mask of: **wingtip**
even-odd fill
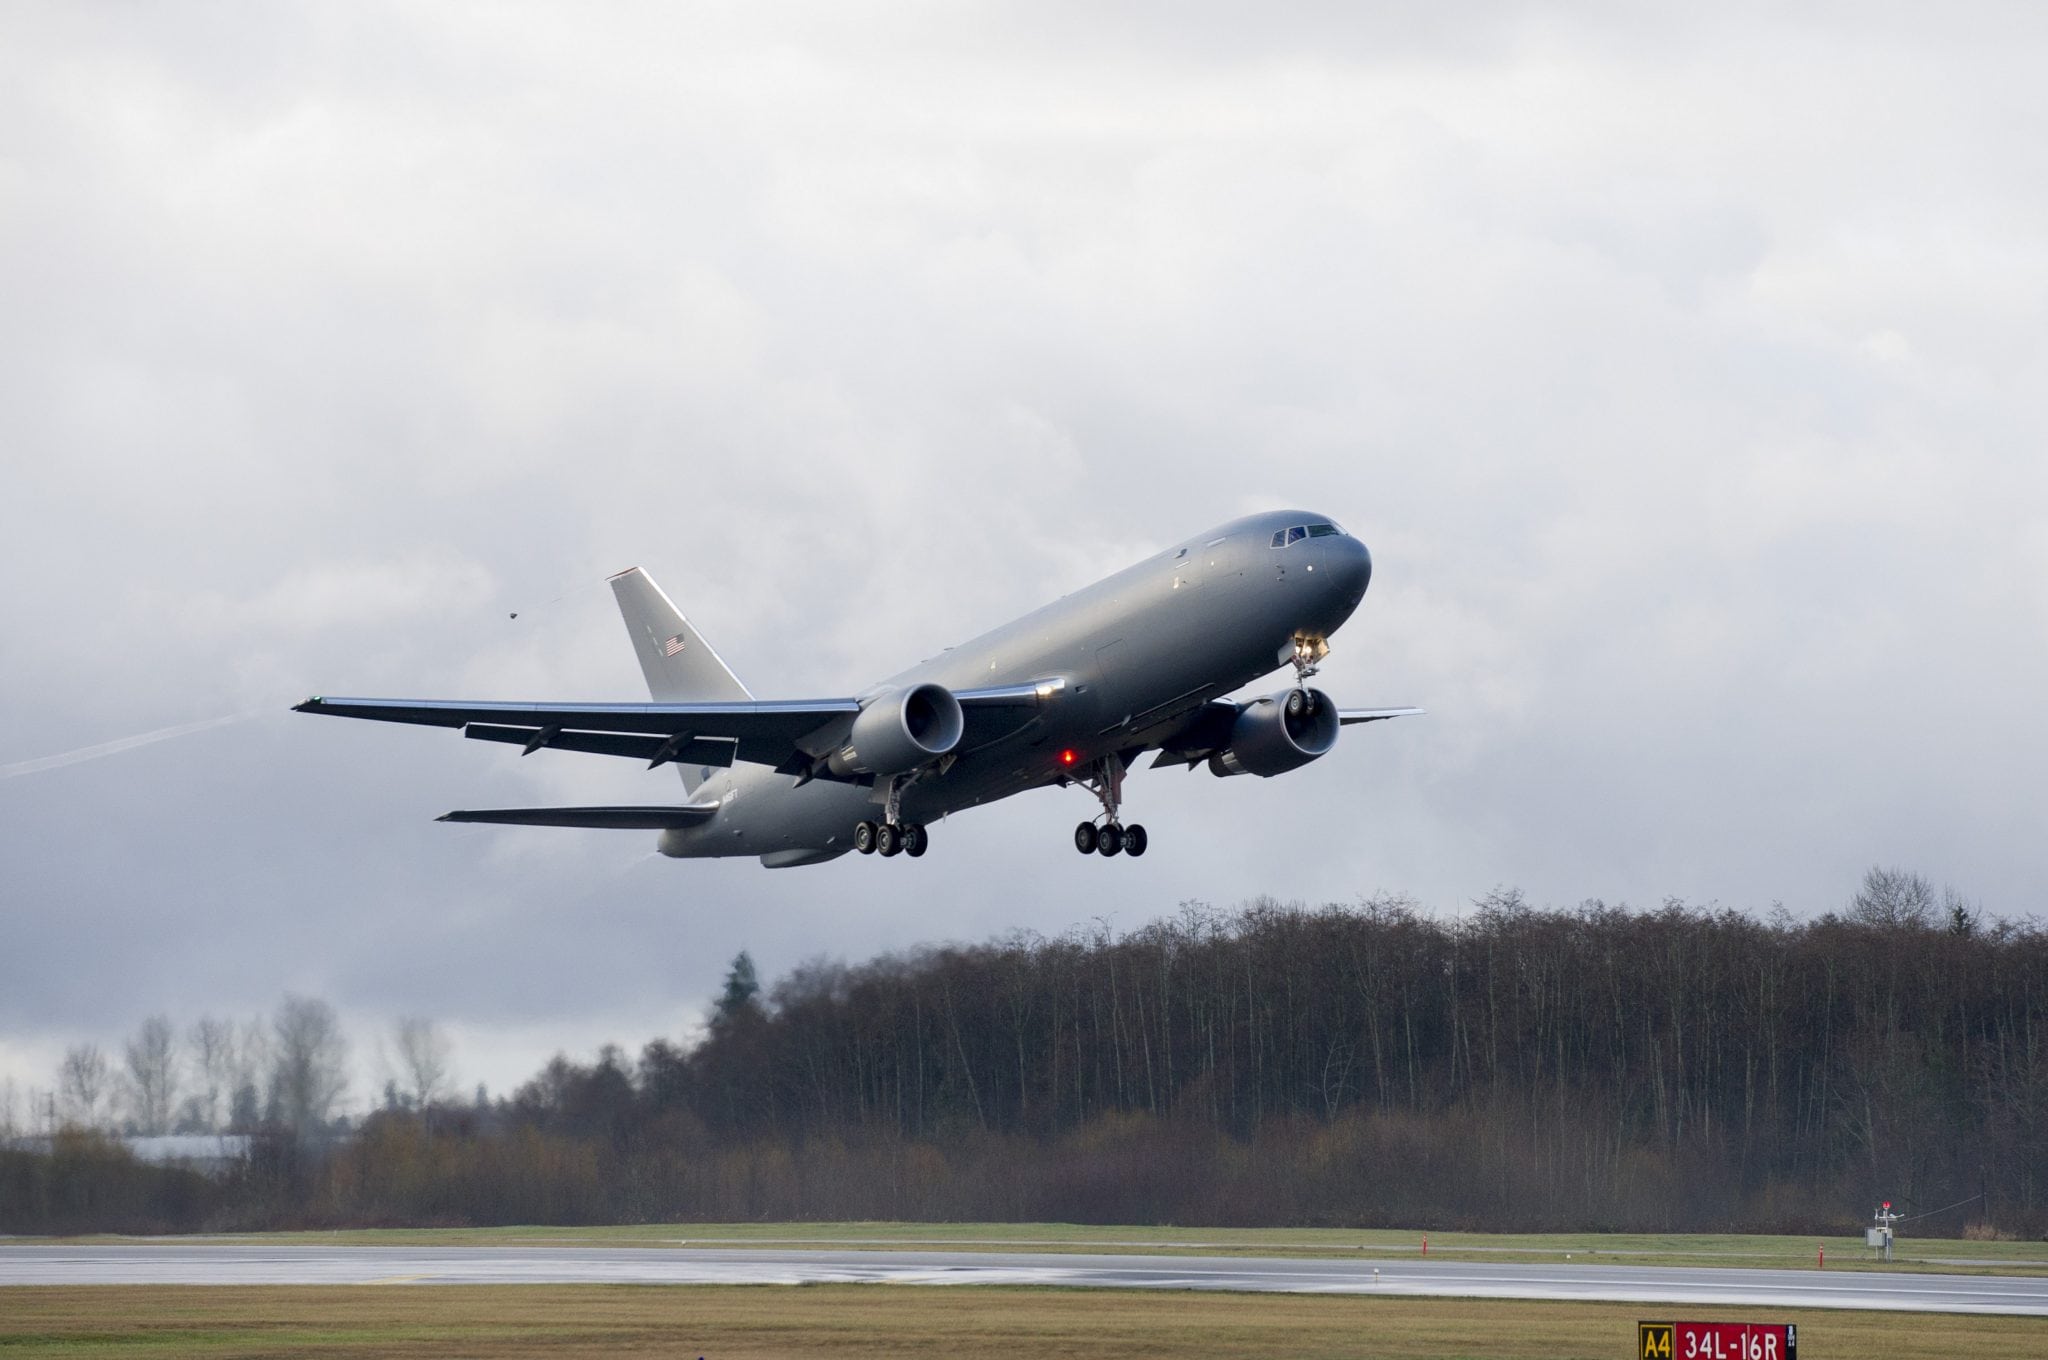
[[[321,696],[314,695],[292,706],[291,711],[296,712],[313,712],[323,702]]]

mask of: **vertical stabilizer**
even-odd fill
[[[751,700],[752,695],[656,584],[636,566],[610,578],[614,593],[653,699],[660,702]],[[686,789],[692,793],[712,773],[709,769],[691,765],[678,765]]]
[[[654,701],[750,701],[752,695],[655,583],[636,566],[609,579]]]

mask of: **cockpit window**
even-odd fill
[[[1309,538],[1318,538],[1342,535],[1342,530],[1333,523],[1324,522],[1307,525],[1298,525],[1274,532],[1269,546],[1278,549]]]

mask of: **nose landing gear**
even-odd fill
[[[1314,675],[1319,664],[1330,653],[1330,646],[1326,636],[1316,633],[1296,633],[1292,640],[1292,653],[1290,659],[1304,678]]]
[[[1282,648],[1282,660],[1294,667],[1297,674],[1297,685],[1305,687],[1307,680],[1318,673],[1320,662],[1328,656],[1330,648],[1327,638],[1323,634],[1305,633],[1296,633],[1292,639],[1291,648]]]
[[[1074,835],[1075,848],[1082,854],[1098,853],[1105,858],[1128,852],[1133,857],[1144,855],[1150,840],[1141,824],[1124,825],[1120,819],[1121,791],[1124,769],[1123,762],[1113,754],[1096,760],[1093,775],[1076,780],[1097,796],[1104,808],[1099,827],[1094,820],[1077,824]]]
[[[1288,719],[1296,720],[1315,714],[1317,703],[1316,692],[1308,688],[1307,681],[1318,673],[1320,661],[1329,655],[1330,648],[1326,637],[1320,634],[1298,633],[1293,636],[1291,649],[1283,649],[1282,656],[1296,670],[1296,687],[1285,699],[1285,712]]]

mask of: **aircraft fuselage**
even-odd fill
[[[902,815],[918,823],[1065,779],[1103,758],[1144,747],[1207,702],[1284,667],[1297,637],[1325,638],[1353,614],[1371,581],[1371,555],[1361,541],[1343,532],[1273,546],[1274,535],[1326,518],[1299,510],[1252,515],[1219,526],[877,684],[860,696],[927,682],[961,690],[1057,680],[1061,684],[1024,725],[978,747],[963,743],[953,759],[923,773],[900,792]],[[846,852],[856,822],[874,815],[880,792],[868,785],[819,778],[793,787],[791,777],[760,764],[711,771],[693,797],[719,802],[717,813],[698,825],[661,832],[659,850],[673,857],[759,855],[779,864],[811,862]]]

